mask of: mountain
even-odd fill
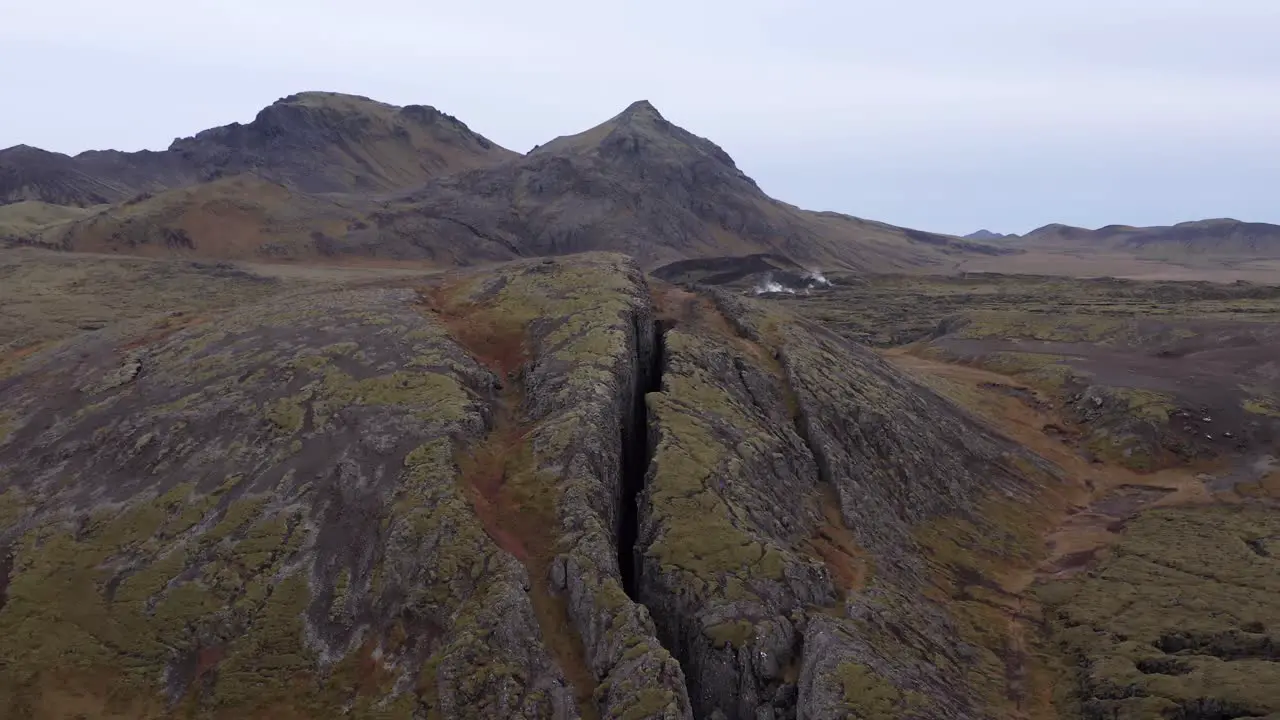
[[[62,205],[86,206],[125,201],[140,194],[188,186],[250,171],[264,178],[304,192],[383,192],[415,186],[436,175],[483,166],[516,156],[472,131],[457,119],[426,106],[397,107],[356,96],[333,93],[309,92],[288,96],[262,110],[251,123],[222,126],[174,141],[166,151],[89,151],[73,157],[23,146],[0,150],[0,204],[32,200]]]
[[[91,152],[72,157],[23,145],[0,150],[0,204],[34,201],[58,205],[86,207],[121,201],[144,190],[160,189],[183,181],[183,172],[162,154],[145,151],[137,153]]]
[[[488,165],[517,156],[474,132],[456,118],[424,105],[399,107],[356,96],[331,93],[308,92],[289,96],[266,108],[248,125],[231,124],[175,141],[168,150],[189,166],[199,168],[204,180],[252,170],[266,178],[305,192],[381,192],[413,187],[435,176]]]
[[[1141,256],[1236,256],[1280,258],[1280,226],[1266,223],[1244,222],[1233,219],[1210,219],[1167,226],[1138,227],[1122,225],[1112,225],[1093,230],[1059,224],[1051,224],[1037,229],[1017,240],[1017,246],[1050,249],[1092,248],[1135,253]]]
[[[981,229],[972,233],[962,236],[966,239],[982,241],[998,240],[1015,236],[992,232],[986,229]]]
[[[601,125],[575,135],[559,137],[512,161],[440,178],[389,203],[374,215],[375,227],[352,236],[357,244],[404,256],[420,252],[435,257],[495,260],[602,250],[632,254],[647,268],[687,258],[776,253],[806,264],[855,269],[904,269],[944,263],[950,255],[1000,253],[997,249],[948,236],[914,231],[837,214],[805,211],[768,197],[722,148],[669,122],[649,103],[641,100]]]
[[[911,230],[830,212],[809,212],[768,197],[720,146],[670,123],[647,101],[636,102],[605,123],[578,134],[556,138],[523,156],[499,148],[451,117],[422,106],[399,108],[355,96],[304,92],[265,108],[252,123],[209,129],[157,153],[90,152],[71,158],[32,149],[10,149],[0,159],[13,179],[0,190],[10,201],[32,197],[51,203],[95,206],[95,214],[74,222],[7,233],[11,242],[65,249],[155,254],[172,252],[223,259],[289,259],[340,261],[370,257],[458,265],[591,251],[618,251],[634,256],[647,268],[685,259],[774,254],[809,267],[896,271],[952,265],[960,258],[1013,252],[953,237]]]

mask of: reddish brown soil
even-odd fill
[[[1006,589],[1019,593],[1038,577],[1056,576],[1081,570],[1117,539],[1125,520],[1144,509],[1157,505],[1206,503],[1214,500],[1202,473],[1223,467],[1219,462],[1142,474],[1112,464],[1091,462],[1073,446],[1069,421],[1057,415],[1050,401],[1037,391],[1014,378],[974,367],[927,360],[897,350],[884,353],[893,362],[953,398],[1018,443],[1060,467],[1068,482],[1053,492],[1051,518],[1056,518],[1045,527],[1044,558],[1037,572],[1025,574]]]
[[[575,690],[579,708],[585,720],[597,718],[593,696],[598,682],[588,663],[583,643],[570,619],[566,600],[550,589],[551,568],[560,548],[553,488],[539,488],[536,495],[547,502],[531,504],[509,485],[519,476],[525,484],[538,482],[527,437],[532,428],[521,414],[524,393],[517,379],[521,368],[529,359],[525,328],[514,325],[481,304],[451,302],[454,288],[446,282],[419,292],[424,304],[449,330],[454,339],[497,376],[502,384],[487,438],[456,456],[464,489],[482,526],[498,546],[517,558],[525,567],[530,579],[529,595],[544,641]]]

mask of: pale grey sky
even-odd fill
[[[1025,231],[1049,222],[1155,224],[1222,216],[1280,223],[1280,0],[843,0],[655,0],[608,3],[585,0],[438,2],[434,0],[114,0],[0,0],[0,147],[22,143],[70,153],[93,148],[162,149],[175,137],[234,121],[246,122],[274,99],[305,89],[350,92],[397,104],[433,104],[504,146],[519,150],[598,123],[637,99],[650,99],[670,120],[719,143],[771,194],[789,202],[936,231]]]

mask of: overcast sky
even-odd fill
[[[302,89],[351,92],[394,103],[436,105],[502,145],[519,150],[603,121],[636,99],[649,99],[670,120],[721,144],[766,191],[785,201],[936,231],[963,233],[980,228],[1019,233],[1052,221],[1095,227],[1111,223],[1160,224],[1214,216],[1280,223],[1280,0],[857,0],[503,1],[351,0],[0,0],[0,147],[22,143],[70,153],[92,148],[163,149],[173,138],[234,121],[248,122],[263,105]]]

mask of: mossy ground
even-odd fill
[[[1112,714],[1130,718],[1193,716],[1215,709],[1238,716],[1261,716],[1280,711],[1280,678],[1275,633],[1280,624],[1280,569],[1270,547],[1280,535],[1280,520],[1273,511],[1257,506],[1152,510],[1131,521],[1122,540],[1095,571],[1069,581],[1046,584],[1039,589],[1062,650],[1077,661],[1080,690],[1067,698],[1070,707],[1093,715]]]
[[[390,311],[387,292],[353,294],[335,305],[294,294],[243,314],[150,319],[139,334],[39,353],[42,386],[60,403],[50,430],[33,426],[32,384],[0,416],[0,527],[12,527],[13,569],[0,612],[0,706],[18,708],[14,717],[322,717],[338,708],[355,718],[541,715],[565,675],[586,714],[629,683],[637,687],[610,711],[635,720],[678,708],[678,694],[616,674],[599,683],[596,667],[630,668],[667,652],[641,631],[613,643],[602,662],[588,643],[637,614],[616,576],[610,468],[646,303],[639,274],[614,257],[535,262],[448,277]],[[824,680],[842,689],[848,714],[892,717],[937,707],[894,672],[915,661],[952,669],[955,686],[974,689],[992,715],[1042,715],[1054,676],[1033,633],[1037,606],[1015,588],[1042,556],[1044,469],[1022,457],[1003,457],[977,486],[912,488],[920,473],[878,476],[884,466],[947,454],[913,442],[956,420],[953,413],[867,358],[797,330],[790,312],[765,313],[748,324],[691,295],[671,314],[664,388],[647,399],[655,446],[647,498],[656,530],[646,555],[692,606],[715,611],[694,631],[727,657],[760,642],[782,593],[822,589],[786,607],[842,620],[851,601],[923,633],[938,630],[921,606],[944,616],[948,646],[913,645],[864,627],[869,657],[825,667]],[[1272,517],[1252,508],[1236,515],[1144,515],[1098,572],[1043,589],[1065,651],[1087,661],[1079,705],[1131,713],[1191,712],[1211,701],[1242,712],[1276,712],[1265,681],[1273,663],[1267,558],[1277,554]],[[840,445],[876,444],[904,416],[931,421],[883,446],[867,473],[902,497],[907,559],[875,543],[890,521],[849,523],[874,497],[865,492],[847,504],[811,463],[788,463],[823,441],[799,437],[796,421],[825,402],[820,389],[844,403],[827,428],[879,428]],[[937,301],[947,307],[977,293],[992,304],[968,326],[970,333],[1019,332],[1040,342],[1177,343],[1190,338],[1135,325],[1117,299],[1054,317],[1061,308],[1003,309],[997,280],[991,290],[968,288]],[[1009,370],[1059,387],[1085,379],[1064,355],[1009,352]],[[1152,424],[1169,419],[1173,402],[1153,390],[1115,395],[1125,414]],[[1193,301],[1203,311],[1263,314],[1266,301],[1228,295]],[[550,581],[559,562],[578,568],[586,602],[576,607]],[[41,341],[0,355],[0,375],[29,372]],[[839,312],[827,305],[829,326],[845,332],[879,313]],[[1239,492],[1262,502],[1276,496],[1274,474]],[[519,626],[524,600],[537,627],[513,640],[493,629]],[[959,425],[965,449],[988,442],[975,426]],[[789,658],[776,683],[794,683],[802,658]],[[1266,392],[1240,410],[1266,417]],[[70,461],[62,475],[44,474],[52,456]],[[960,643],[970,655],[963,666],[951,656]]]
[[[1249,398],[1243,401],[1243,408],[1248,412],[1257,415],[1274,418],[1280,418],[1280,403],[1271,398]]]
[[[263,275],[195,263],[124,258],[102,258],[20,249],[0,251],[0,303],[7,309],[0,321],[0,379],[5,376],[5,363],[16,361],[16,356],[84,332],[90,332],[122,322],[139,324],[140,329],[155,324],[159,330],[167,325],[190,321],[192,317],[305,287],[306,281],[283,281]]]
[[[1063,681],[1058,662],[1039,635],[1039,606],[1025,596],[1025,581],[1044,558],[1043,534],[1053,523],[1054,488],[1045,486],[1046,496],[1039,502],[992,497],[980,504],[968,517],[944,517],[917,528],[914,535],[930,561],[935,587],[928,593],[939,600],[951,620],[957,638],[971,647],[969,660],[955,669],[969,686],[980,689],[987,710],[999,716],[1054,717],[1054,688]]]
[[[523,562],[531,579],[530,596],[546,645],[575,688],[583,717],[595,717],[599,688],[578,628],[583,619],[573,617],[564,595],[551,589],[552,564],[574,550],[566,535],[580,530],[568,526],[566,518],[583,490],[577,483],[599,484],[600,478],[581,478],[564,468],[564,458],[582,452],[584,443],[598,444],[598,434],[618,431],[594,426],[588,412],[606,386],[616,383],[622,363],[633,362],[632,319],[642,289],[635,274],[614,256],[588,256],[576,264],[550,261],[519,264],[495,275],[451,277],[421,293],[426,303],[464,347],[495,373],[501,386],[487,439],[459,454],[462,477],[477,514],[496,543]],[[596,590],[597,613],[615,613],[627,602],[616,580],[608,579]],[[530,382],[537,382],[538,397],[531,397]],[[591,487],[586,492],[596,494],[607,488]]]
[[[0,695],[18,717],[40,717],[42,708],[62,701],[50,683],[84,674],[98,680],[110,701],[154,717],[165,705],[155,694],[158,669],[185,655],[197,658],[225,657],[217,688],[204,709],[216,715],[239,712],[284,691],[294,673],[315,660],[302,641],[300,613],[307,597],[306,585],[278,584],[274,576],[293,560],[305,539],[297,516],[266,511],[263,502],[249,497],[223,503],[220,492],[202,497],[189,485],[179,485],[160,497],[121,512],[98,511],[73,530],[57,522],[29,530],[15,547],[12,573],[0,619]],[[251,627],[265,645],[239,638],[241,630]]]
[[[663,391],[647,396],[651,425],[658,430],[646,493],[651,522],[659,530],[646,552],[663,571],[684,576],[680,584],[704,602],[737,601],[752,595],[755,582],[780,582],[789,564],[832,561],[841,567],[843,583],[857,583],[857,561],[842,556],[856,551],[841,524],[835,521],[825,536],[812,516],[814,546],[807,548],[812,557],[798,552],[800,538],[778,538],[754,521],[752,489],[745,473],[757,473],[771,455],[799,442],[791,428],[793,403],[773,353],[737,334],[714,307],[699,301],[683,315],[679,326],[665,334]],[[746,390],[721,374],[730,368],[749,366],[774,388],[773,408],[753,406]],[[750,623],[734,622],[706,630],[713,642],[741,645],[751,636]],[[804,480],[814,492],[808,505],[817,506],[816,474]]]
[[[850,662],[842,662],[834,668],[833,675],[843,691],[844,705],[841,709],[852,717],[868,720],[888,720],[909,716],[926,708],[927,700],[919,693],[901,691],[865,666]]]
[[[1150,282],[984,273],[947,276],[891,275],[849,277],[833,272],[834,289],[773,300],[856,341],[883,348],[931,339],[943,325],[968,336],[1037,338],[1045,341],[1100,343],[1113,345],[1173,343],[1187,338],[1192,330],[1178,324],[1186,320],[1271,322],[1280,308],[1280,289],[1248,284],[1230,285],[1199,282]]]
[[[453,442],[475,431],[481,416],[475,390],[485,372],[411,305],[412,292],[374,291],[296,298],[267,307],[251,307],[208,324],[149,335],[99,353],[109,373],[120,352],[147,369],[109,382],[71,377],[94,402],[68,414],[74,421],[58,427],[69,476],[7,488],[3,514],[24,522],[0,622],[7,629],[0,641],[0,693],[18,717],[52,717],[60,706],[84,707],[88,717],[110,716],[114,706],[133,717],[317,717],[343,706],[355,717],[409,717],[421,703],[429,707],[433,677],[420,696],[404,692],[404,679],[438,651],[446,662],[496,653],[481,639],[433,647],[430,633],[405,646],[402,607],[429,626],[476,602],[503,613],[501,583],[476,587],[471,575],[496,553],[457,487]],[[33,478],[30,435],[0,448],[9,478]],[[472,683],[480,698],[527,671],[479,673]],[[13,409],[21,417],[46,399],[20,391]],[[89,454],[74,450],[76,433],[89,433],[98,449]],[[56,353],[45,373],[66,373]],[[82,511],[75,498],[101,493]],[[459,620],[454,630],[464,635],[475,630]],[[412,443],[432,439],[405,460]],[[357,437],[343,430],[354,423],[362,429]],[[484,616],[476,625],[510,620]]]

